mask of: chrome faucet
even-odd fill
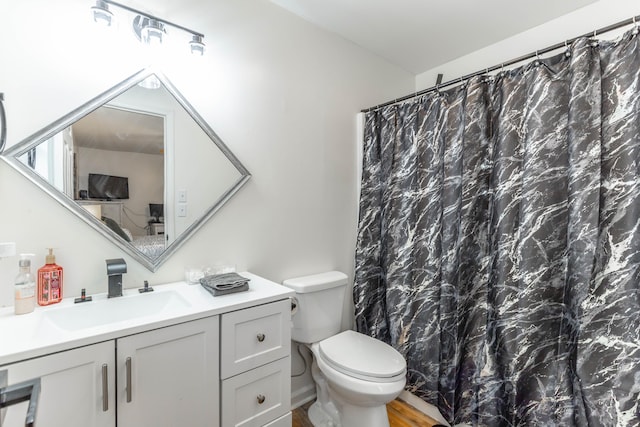
[[[118,259],[110,259],[106,260],[107,271],[108,277],[108,298],[117,297],[122,296],[122,274],[127,272],[126,262],[121,258]]]

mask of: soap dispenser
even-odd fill
[[[37,281],[38,279],[38,304],[43,306],[60,302],[63,296],[63,268],[55,263],[55,256],[52,248],[48,248],[49,253],[46,257],[46,264],[38,270]]]
[[[14,313],[17,315],[31,313],[35,309],[36,291],[35,279],[31,272],[31,261],[29,257],[33,254],[21,254],[19,262],[19,273],[15,279],[14,292],[15,297],[14,304]]]

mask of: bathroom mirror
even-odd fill
[[[63,205],[150,270],[154,271],[230,199],[251,178],[247,170],[203,119],[163,74],[151,69],[144,69],[38,132],[6,150],[2,158]]]

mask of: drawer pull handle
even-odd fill
[[[257,398],[258,404],[263,404],[265,400],[265,396],[261,395],[258,395]]]
[[[107,412],[109,407],[108,406],[108,365],[103,363],[102,368],[102,408],[103,412]]]
[[[125,361],[126,381],[126,402],[129,403],[132,401],[132,387],[131,368],[132,370],[131,363],[131,357],[127,357]]]
[[[257,336],[257,340],[260,342],[263,342],[265,338],[265,335],[261,333],[260,332]]]

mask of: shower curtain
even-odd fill
[[[443,93],[432,92],[404,103],[381,108],[365,114],[365,141],[354,291],[357,330],[389,343],[404,355],[408,364],[407,389],[436,406],[449,422],[485,426],[639,426],[640,378],[640,48],[637,36],[631,31],[616,41],[577,40],[564,53],[492,76],[478,77]]]

